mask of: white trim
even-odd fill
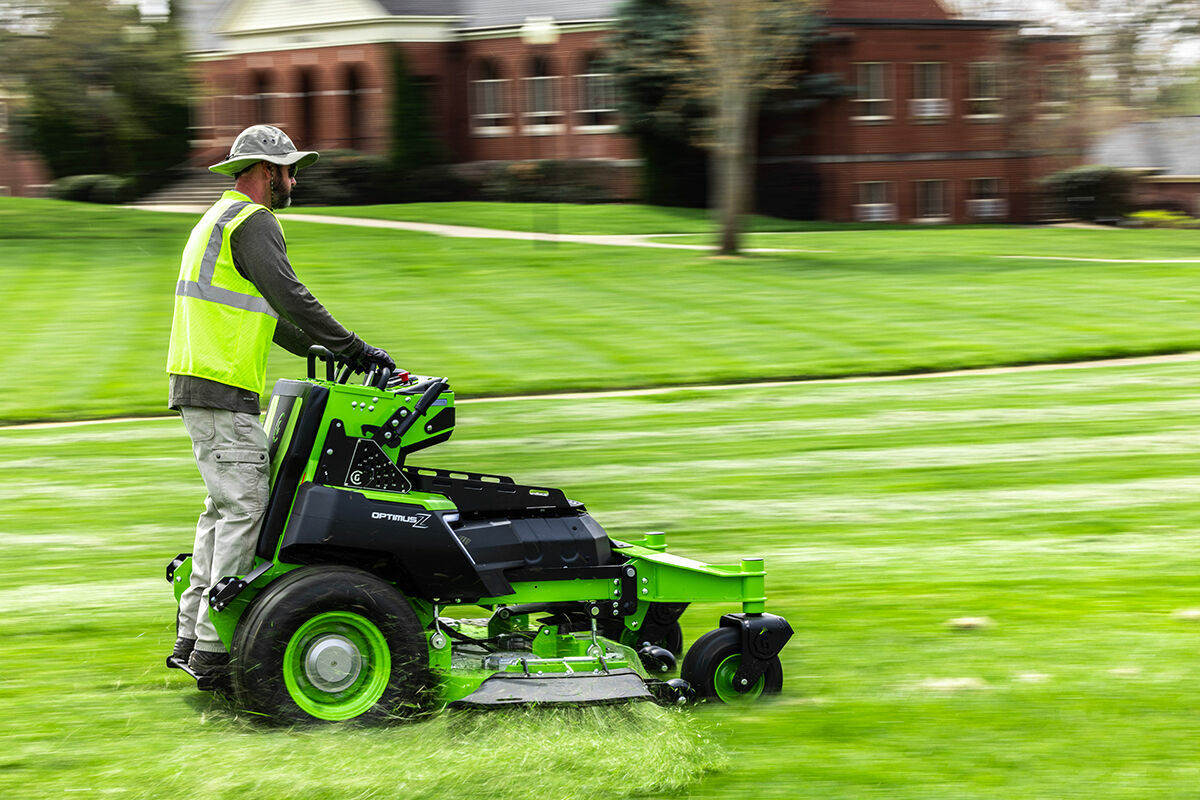
[[[561,123],[549,123],[545,124],[527,125],[522,128],[522,134],[529,136],[538,136],[557,135],[563,133],[565,129],[565,125]],[[533,115],[537,117],[543,115]]]
[[[396,18],[377,20],[358,20],[309,26],[293,26],[268,30],[261,29],[225,34],[230,45],[217,56],[205,60],[218,60],[235,56],[319,48],[365,46],[402,43],[448,43],[457,39],[454,29],[448,25],[430,24],[415,24]]]
[[[456,38],[465,41],[508,38],[519,38],[523,23],[514,25],[458,29]],[[619,20],[615,19],[599,19],[568,22],[556,21],[556,25],[562,34],[577,33],[611,30]]]
[[[579,134],[586,135],[618,133],[620,129],[619,125],[614,124],[610,125],[574,126],[573,132]]]
[[[854,205],[855,219],[860,222],[891,222],[897,220],[897,211],[895,202],[866,204],[858,203]]]
[[[498,126],[494,127],[472,128],[471,135],[475,137],[486,138],[498,138],[512,135],[513,129],[511,126]]]

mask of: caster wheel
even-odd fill
[[[734,676],[741,664],[741,632],[732,628],[720,628],[709,632],[697,639],[685,656],[680,673],[682,679],[688,682],[696,693],[697,699],[717,700],[730,705],[754,702],[764,695],[780,693],[782,687],[782,667],[778,657],[772,658],[766,671],[750,686],[741,691],[734,685]]]

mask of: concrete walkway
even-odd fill
[[[673,234],[602,235],[557,234],[484,228],[443,224],[308,214],[285,214],[281,218],[289,222],[294,221],[381,229],[402,230],[456,238],[493,239],[629,247],[640,247],[700,251],[713,251],[715,246],[694,244],[676,244],[652,241],[652,239]],[[184,205],[137,206],[141,210],[181,213],[203,214],[207,207]],[[758,253],[824,253],[832,251],[761,248],[745,248],[743,252]]]

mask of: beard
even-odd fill
[[[281,174],[281,170],[277,165],[272,171],[271,175],[270,188],[272,209],[287,209],[291,204],[292,199],[290,181],[283,180]]]

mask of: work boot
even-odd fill
[[[207,651],[195,649],[191,652],[188,662],[189,668],[199,677],[222,678],[229,672],[230,657],[228,653]]]
[[[195,639],[180,636],[176,639],[171,657],[180,659],[187,662],[194,649],[195,643]]]

